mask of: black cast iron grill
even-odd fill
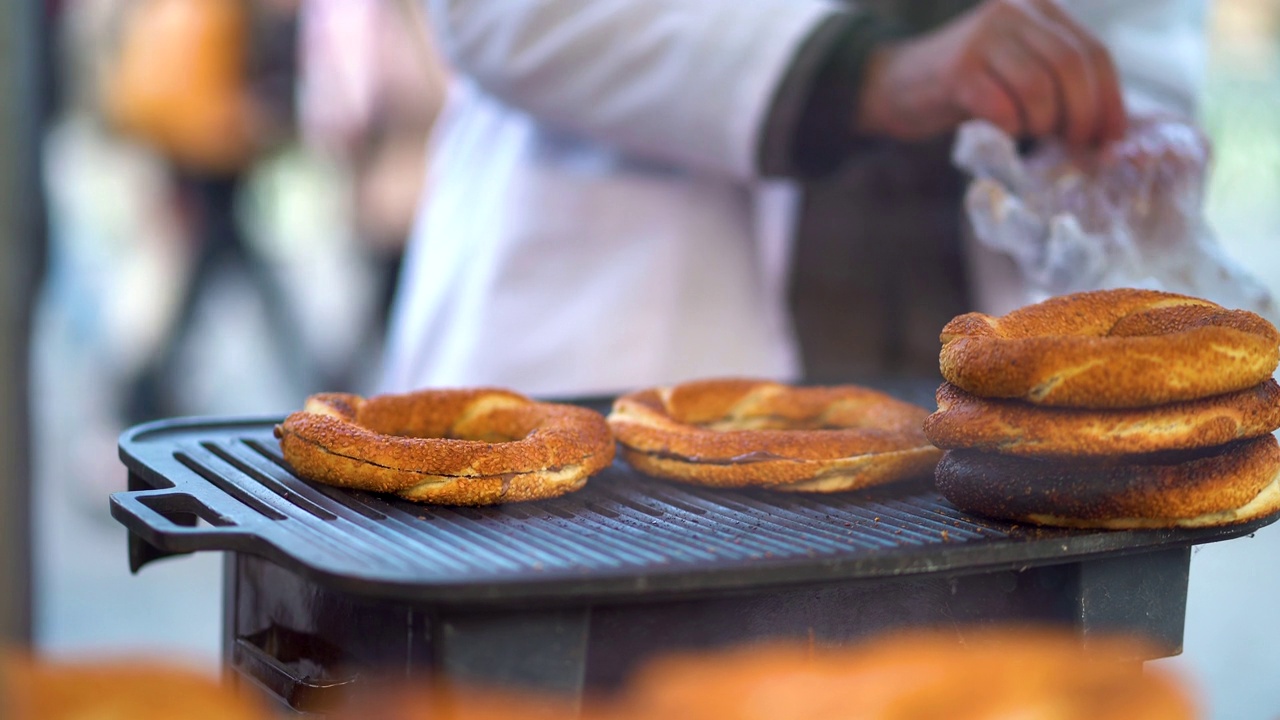
[[[986,567],[1023,567],[1078,556],[1223,538],[1250,532],[1254,526],[1193,531],[1077,532],[1031,529],[978,519],[960,512],[924,484],[829,495],[713,490],[642,477],[619,462],[591,480],[583,491],[553,500],[485,508],[435,507],[305,482],[289,472],[271,431],[274,422],[215,422],[195,420],[144,426],[122,440],[122,456],[135,476],[134,491],[112,496],[112,513],[140,538],[165,551],[229,550],[262,556],[346,591],[385,597],[473,602],[506,598],[630,595],[909,574]],[[131,558],[135,570],[152,557],[141,547]],[[189,527],[198,516],[209,525]]]
[[[375,665],[531,684],[567,691],[616,682],[642,657],[678,646],[705,646],[780,635],[841,642],[896,625],[1032,619],[1072,624],[1084,632],[1115,629],[1145,632],[1175,653],[1180,646],[1191,545],[1245,535],[1271,520],[1200,530],[1078,531],[1035,529],[974,518],[949,505],[926,481],[827,495],[715,490],[650,479],[617,462],[576,493],[549,501],[477,509],[435,507],[304,482],[290,472],[271,433],[277,419],[190,419],[147,424],[125,433],[119,446],[131,489],[111,496],[112,514],[130,530],[130,563],[135,570],[157,557],[201,550],[228,550],[226,653],[234,665],[294,706],[356,676],[295,677],[290,662],[314,667],[319,653],[336,665]],[[303,638],[300,649],[265,652],[261,637],[280,650],[284,638]]]

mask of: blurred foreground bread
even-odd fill
[[[456,686],[441,682],[428,681],[392,688],[354,704],[335,714],[332,720],[500,720],[610,720],[614,717],[604,709],[582,708],[576,699],[506,688],[466,684]]]
[[[1182,720],[1196,717],[1194,704],[1172,676],[1152,670],[1144,672],[1135,658],[1150,657],[1141,643],[1123,639],[1101,639],[1082,648],[1081,639],[1062,631],[1042,629],[975,629],[968,632],[912,631],[892,634],[849,648],[821,649],[784,645],[675,657],[659,661],[643,671],[629,689],[622,718],[681,718],[685,720],[773,720],[843,718],[876,720]]]
[[[911,477],[929,476],[941,454],[925,437],[920,427],[928,411],[871,389],[853,386],[825,387],[795,387],[775,382],[743,379],[712,379],[638,391],[617,398],[608,420],[624,458],[640,472],[690,483],[723,487],[759,486],[775,490],[829,492],[855,489]]]
[[[924,431],[935,445],[949,450],[936,472],[941,494],[966,511],[1006,520],[1083,528],[1196,527],[1239,523],[1280,512],[1280,449],[1271,433],[1280,427],[1280,387],[1271,378],[1280,357],[1280,333],[1261,317],[1194,298],[1145,290],[1112,290],[1057,297],[998,318],[973,313],[956,318],[943,329],[940,363],[946,382],[937,392],[938,410],[925,421]]]
[[[231,691],[213,678],[154,660],[40,661],[14,654],[6,656],[0,664],[0,717],[11,720],[269,720],[273,717],[256,697]]]
[[[285,458],[299,476],[321,483],[376,492],[393,493],[407,500],[453,505],[479,505],[550,498],[580,489],[591,475],[608,466],[614,457],[614,441],[602,415],[586,408],[535,401],[511,391],[483,388],[424,390],[412,393],[365,398],[347,393],[324,393],[309,397],[302,411],[292,413],[275,430]]]
[[[1074,720],[1188,720],[1197,717],[1196,707],[1175,676],[1159,669],[1143,670],[1139,659],[1154,655],[1140,641],[1114,638],[1091,639],[1086,650],[1080,637],[1062,630],[973,628],[947,631],[905,631],[842,648],[817,648],[801,643],[781,643],[675,655],[647,663],[617,697],[588,699],[580,714],[570,702],[473,688],[430,691],[420,687],[354,711],[348,718],[378,717],[387,720],[574,720]]]

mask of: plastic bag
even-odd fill
[[[1280,310],[1266,288],[1226,254],[1203,217],[1205,182],[1211,154],[1208,139],[1196,128],[1182,121],[1152,118],[1133,121],[1125,138],[1097,151],[1074,150],[1059,142],[1046,142],[1027,155],[1020,156],[1011,137],[985,121],[971,121],[960,128],[953,151],[953,163],[973,176],[964,203],[974,236],[981,245],[1012,258],[1024,280],[1024,305],[1057,294],[1117,287],[1137,287],[1166,290],[1205,298],[1227,307],[1253,310],[1275,323],[1280,320]]]

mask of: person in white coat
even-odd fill
[[[1099,0],[1062,6],[1051,0],[910,3],[786,0],[429,0],[428,14],[456,78],[434,139],[427,196],[410,245],[392,318],[382,390],[399,392],[429,386],[500,385],[538,396],[593,395],[705,376],[737,374],[797,380],[907,367],[907,360],[923,358],[936,369],[937,331],[950,315],[974,308],[958,243],[959,183],[946,165],[945,138],[963,120],[981,116],[1025,138],[1055,135],[1086,145],[1120,136],[1135,105],[1191,113],[1197,72],[1200,11],[1190,2]],[[864,348],[874,349],[862,367],[841,366]],[[924,185],[897,182],[896,174],[924,179]],[[829,289],[862,288],[833,300]]]
[[[849,379],[860,372],[936,370],[938,331],[951,314],[970,310],[1003,311],[1002,299],[1018,297],[1019,276],[1001,258],[970,256],[959,239],[962,180],[949,167],[950,131],[967,118],[984,117],[1023,137],[1057,135],[1092,144],[1122,131],[1125,116],[1164,112],[1193,118],[1204,65],[1204,3],[1193,0],[1066,0],[1062,2],[862,0],[848,5],[828,0],[429,0],[429,17],[457,77],[434,140],[428,195],[411,242],[393,318],[382,389],[396,393],[422,387],[495,384],[542,396],[587,395],[724,373],[811,380]],[[1256,635],[1255,615],[1232,613],[1253,563],[1214,563],[1239,572],[1215,584],[1191,582],[1185,663],[1200,672],[1216,667],[1215,702],[1227,718],[1249,715],[1231,702],[1260,697],[1268,667],[1241,672],[1239,646]],[[1238,541],[1209,547],[1199,558],[1251,547]]]

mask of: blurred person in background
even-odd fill
[[[301,0],[299,24],[300,47],[299,122],[301,135],[308,148],[340,163],[350,175],[355,232],[375,266],[378,284],[376,309],[363,344],[379,350],[402,256],[418,203],[423,196],[428,137],[443,100],[448,78],[417,0],[374,0],[354,3],[347,0]]]
[[[736,374],[828,382],[884,373],[936,374],[938,331],[952,316],[973,309],[961,234],[962,180],[949,161],[950,134],[964,120],[983,117],[1020,138],[1057,137],[1093,148],[1123,135],[1129,113],[1193,114],[1203,52],[1202,6],[1182,0],[988,0],[984,2],[769,0],[745,3],[728,0],[437,0],[428,4],[438,41],[457,76],[436,136],[425,203],[408,253],[386,359],[384,389],[398,392],[426,386],[495,384],[543,395],[604,393],[702,376]]]
[[[173,318],[157,352],[141,368],[126,394],[124,416],[129,424],[185,412],[173,387],[179,352],[192,323],[196,305],[218,273],[229,266],[247,272],[261,296],[278,354],[305,376],[303,345],[297,330],[297,314],[272,272],[259,261],[236,214],[236,200],[253,165],[281,144],[292,133],[296,55],[296,2],[290,0],[140,0],[119,5],[115,54],[105,80],[102,109],[110,125],[121,134],[156,150],[171,170],[178,215],[193,246],[194,262]]]
[[[373,306],[367,249],[354,243],[348,181],[341,168],[300,145],[296,125],[299,61],[305,66],[299,2],[267,0],[61,0],[57,38],[59,114],[46,129],[43,158],[49,203],[50,256],[33,339],[34,488],[37,642],[49,652],[130,652],[145,648],[218,661],[220,580],[215,558],[193,558],[141,577],[129,575],[121,529],[104,510],[106,493],[124,489],[127,474],[114,459],[123,424],[178,414],[227,415],[279,412],[311,392],[354,385],[358,378],[345,364]],[[419,78],[436,71],[399,43],[373,37],[363,47],[396,82],[382,82],[365,154],[394,155],[392,163],[415,169],[377,174],[417,198],[425,130],[419,117],[432,94]],[[402,235],[413,212],[393,208],[367,226],[387,236]],[[382,28],[409,35],[397,12],[389,12]],[[385,203],[388,197],[364,183],[369,195]],[[393,0],[343,4],[389,7]],[[397,240],[382,254],[389,266]]]

